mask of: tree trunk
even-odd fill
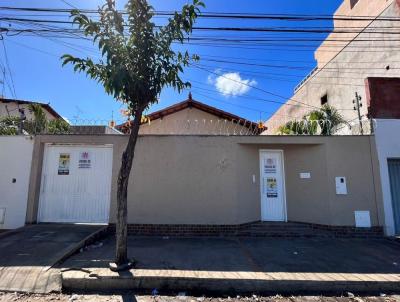
[[[130,134],[128,143],[122,157],[122,162],[118,177],[117,198],[117,210],[116,233],[116,258],[115,262],[118,266],[123,265],[128,263],[127,238],[127,195],[129,178],[131,171],[134,157],[134,153],[139,131],[142,113],[143,113],[143,109],[136,111]]]

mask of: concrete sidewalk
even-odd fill
[[[400,292],[400,245],[386,240],[338,239],[229,238],[178,238],[130,237],[129,242],[129,250],[138,262],[136,269],[123,273],[113,273],[107,268],[114,255],[114,238],[110,237],[103,242],[103,246],[75,255],[60,266],[68,271],[62,273],[64,287],[73,290],[83,289],[88,290],[116,290],[125,289],[150,291],[155,288],[161,291],[184,291],[201,294],[210,292],[221,293],[294,293],[305,292],[330,293],[350,291],[363,293],[372,292]]]
[[[38,224],[40,225],[32,225],[7,233],[3,233],[0,239],[0,291],[10,291],[40,293],[46,293],[61,290],[61,277],[59,269],[52,269],[54,265],[78,249],[91,237],[105,228],[105,226],[85,225]]]

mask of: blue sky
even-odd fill
[[[190,52],[199,54],[203,59],[199,63],[202,67],[219,75],[212,74],[199,68],[186,68],[183,78],[192,81],[192,94],[195,99],[254,121],[265,120],[280,106],[279,102],[284,102],[286,97],[291,97],[293,89],[302,78],[310,72],[315,65],[313,52],[320,42],[309,43],[309,47],[289,47],[282,42],[274,47],[270,45],[256,49],[250,46],[234,45],[224,46],[217,44],[210,46],[193,45],[185,46]],[[71,120],[78,118],[84,120],[110,120],[113,111],[115,120],[122,120],[120,113],[121,106],[103,91],[102,86],[87,78],[84,74],[74,73],[71,67],[62,67],[59,57],[66,53],[82,56],[94,56],[97,50],[89,43],[73,40],[63,40],[19,35],[14,37],[4,36],[4,43],[7,53],[17,98],[44,102],[48,102],[63,116]],[[264,0],[205,0],[207,12],[225,12],[287,14],[332,15],[343,0],[284,0],[280,1]],[[231,20],[200,19],[198,26],[265,27],[288,26],[293,27],[304,26],[332,26],[329,21],[298,22]],[[250,38],[269,37],[283,39],[287,37],[313,37],[323,39],[327,34],[297,34],[279,34],[206,32],[196,31],[194,36],[205,36],[237,38],[245,37]],[[63,8],[69,8],[62,0],[1,0],[0,6]],[[171,89],[165,89],[160,98],[160,102],[152,107],[150,112],[183,100],[187,98],[188,90],[180,94]],[[178,9],[188,1],[182,0],[150,0],[151,4],[158,10],[170,11]],[[69,4],[82,8],[93,9],[104,2],[99,0],[67,0]],[[215,61],[243,62],[278,66],[258,66],[216,62]],[[3,45],[0,44],[0,63],[5,64],[6,60]],[[0,10],[0,17],[9,16],[14,12]],[[9,87],[4,86],[5,97],[12,97]],[[127,0],[117,0],[118,6],[122,9]],[[0,26],[10,26],[5,21]],[[6,74],[8,82],[12,79]],[[240,81],[248,85],[239,85]],[[156,21],[161,23],[163,18]]]

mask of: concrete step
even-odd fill
[[[276,223],[270,223],[264,222],[262,223],[256,223],[248,225],[247,228],[269,228],[273,229],[278,228],[286,228],[284,229],[291,228],[308,229],[312,229],[312,227],[311,225],[296,223],[286,223],[282,222]]]
[[[287,228],[283,227],[272,227],[274,228],[266,227],[252,227],[248,228],[242,229],[248,231],[248,230],[255,231],[319,231],[314,229],[308,228],[288,227]]]
[[[301,237],[305,238],[316,237],[325,237],[323,238],[333,237],[333,233],[328,231],[321,230],[315,229],[310,225],[299,223],[287,222],[259,222],[247,226],[237,232],[237,236],[263,237]]]
[[[237,236],[248,237],[267,237],[296,238],[332,238],[335,236],[332,234],[319,233],[317,232],[313,233],[297,232],[298,233],[292,232],[282,232],[278,233],[278,232],[274,233],[272,232],[268,233],[258,232],[241,232],[243,233],[238,233]]]

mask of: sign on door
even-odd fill
[[[261,183],[261,215],[263,221],[286,221],[286,215],[285,192],[284,180],[283,157],[283,151],[273,151],[264,151],[260,152],[260,170],[262,182]]]

